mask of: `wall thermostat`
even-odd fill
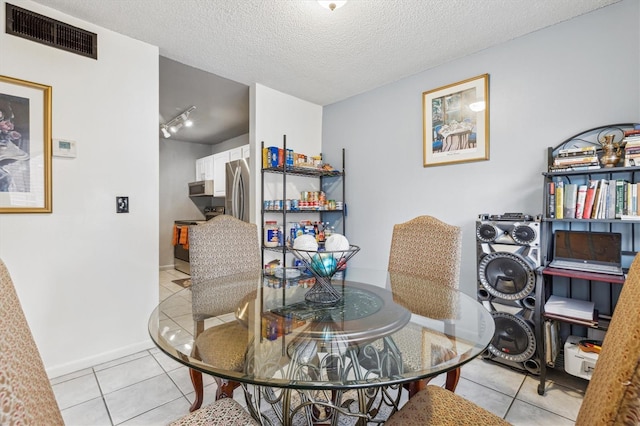
[[[53,156],[60,157],[75,158],[77,155],[76,146],[76,142],[71,140],[61,139],[53,139]]]

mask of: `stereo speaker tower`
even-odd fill
[[[540,278],[536,271],[541,265],[541,218],[519,213],[507,213],[500,215],[480,214],[476,224],[478,288],[477,293],[478,300],[491,312],[495,322],[495,334],[483,357],[534,374],[540,374],[540,359],[537,348],[537,337],[535,316],[536,302],[535,292],[540,286]]]

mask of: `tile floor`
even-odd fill
[[[193,396],[193,392],[187,368],[169,358],[154,347],[138,353],[50,380],[67,426],[136,425],[164,425],[186,414]],[[537,395],[537,377],[517,372],[488,361],[476,359],[462,368],[462,376],[456,391],[460,395],[495,413],[515,425],[573,425],[588,381],[563,374],[549,374],[545,396]],[[183,288],[171,282],[187,276],[178,271],[160,271],[160,297],[164,298]],[[205,404],[211,402],[215,393],[215,381],[205,376]],[[244,405],[242,390],[238,388],[233,396]],[[444,382],[438,378],[431,383]]]

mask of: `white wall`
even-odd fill
[[[363,249],[352,261],[352,265],[386,269],[393,224],[403,222],[419,215],[432,215],[463,228],[463,243],[461,288],[473,296],[476,292],[475,220],[480,213],[520,212],[538,214],[542,209],[542,173],[546,168],[546,149],[583,130],[611,123],[636,122],[640,120],[640,23],[639,3],[635,0],[627,0],[517,39],[324,108],[323,149],[327,161],[338,163],[339,150],[346,147],[346,161],[348,210],[347,227],[350,241]],[[424,168],[422,162],[422,92],[485,73],[490,74],[490,161]]]
[[[287,148],[302,153],[315,156],[321,152],[323,110],[321,106],[312,103],[274,90],[259,84],[250,86],[250,121],[251,161],[254,178],[253,183],[256,190],[251,193],[256,195],[256,200],[252,200],[252,212],[251,221],[260,225],[261,175],[262,160],[261,145],[263,141],[265,147],[274,146],[283,147],[283,136],[286,135]],[[266,197],[276,196],[281,193],[282,185],[277,185],[282,179],[274,179],[276,175],[265,175],[268,183],[265,188]],[[299,185],[304,185],[308,182],[299,183],[295,178],[291,178],[287,191],[294,194]]]
[[[53,138],[65,138],[77,141],[78,154],[76,159],[53,158],[53,212],[49,214],[0,214],[0,255],[10,270],[22,305],[49,374],[55,376],[89,366],[153,346],[148,336],[147,325],[149,315],[158,302],[158,48],[100,28],[28,1],[12,0],[14,4],[98,34],[98,61],[8,35],[0,32],[0,74],[49,85],[53,88]],[[120,195],[130,196],[130,214],[116,214],[115,198]],[[5,2],[1,0],[0,23],[5,21]]]
[[[245,134],[235,137],[219,143],[212,145],[213,153],[217,153],[221,152],[242,146],[250,143],[249,133],[245,133]]]

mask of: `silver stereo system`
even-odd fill
[[[518,213],[507,213],[500,215],[480,214],[476,223],[477,261],[478,281],[477,299],[491,312],[495,322],[496,329],[493,339],[482,357],[534,374],[540,374],[540,360],[537,352],[535,316],[536,298],[535,294],[540,278],[536,271],[541,265],[541,216],[535,216]]]
[[[541,218],[525,215],[521,215],[512,219],[503,219],[504,216],[482,214],[476,224],[477,255],[478,267],[478,299],[482,301],[498,298],[503,302],[508,301],[530,309],[534,308],[535,301],[536,269],[541,266]]]

